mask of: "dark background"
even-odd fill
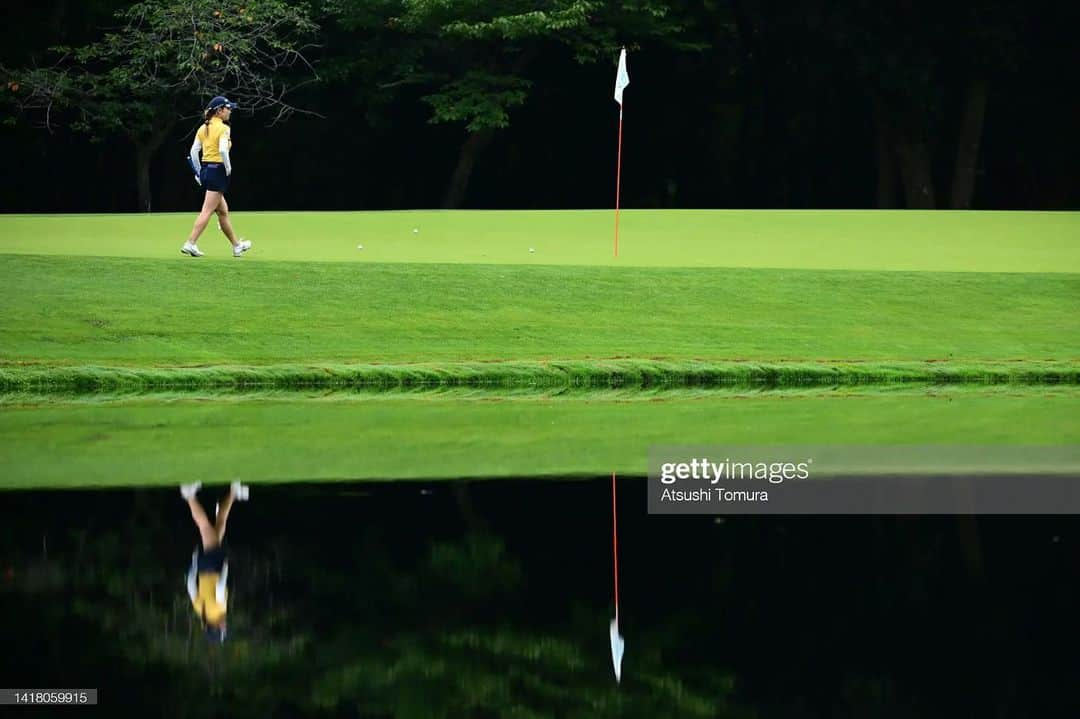
[[[646,40],[631,56],[624,143],[623,204],[628,207],[864,208],[909,206],[898,189],[892,201],[881,200],[873,94],[889,85],[889,77],[876,78],[843,35],[850,29],[820,24],[821,3],[750,1],[689,3],[687,39],[710,42],[713,47],[697,53]],[[999,58],[974,64],[989,86],[970,208],[1002,210],[1080,210],[1077,56],[1070,39],[1080,23],[1080,3],[959,2],[941,10],[926,2],[884,2],[899,20],[885,19],[869,30],[872,44],[896,48],[891,67],[901,74],[929,54],[940,56],[942,70],[928,87],[906,101],[929,109],[928,135],[939,208],[947,207],[968,64],[966,30],[982,31],[952,11],[962,6],[1010,36]],[[440,207],[466,133],[460,125],[433,125],[420,88],[401,93],[373,123],[367,87],[341,80],[308,87],[293,101],[326,115],[324,119],[299,116],[272,128],[268,117],[233,115],[235,177],[229,199],[235,209],[394,209]],[[469,208],[600,208],[613,206],[618,107],[612,99],[614,63],[579,65],[555,45],[544,49],[528,74],[534,85],[526,105],[511,111],[510,127],[499,131],[476,165],[463,206]],[[96,142],[62,128],[51,134],[23,120],[0,128],[0,153],[6,160],[0,187],[0,212],[116,212],[138,207],[131,149],[121,137]],[[12,68],[47,62],[49,45],[95,40],[124,0],[44,0],[9,4],[0,34],[0,62]],[[179,127],[156,155],[151,170],[153,211],[195,209],[200,194],[183,163],[196,120]],[[321,64],[347,55],[352,38],[323,19],[325,44],[316,58]],[[752,19],[741,23],[719,26],[737,10]]]

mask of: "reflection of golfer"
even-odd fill
[[[182,247],[181,252],[192,257],[202,257],[204,253],[197,247],[198,240],[213,214],[217,213],[219,227],[232,245],[234,257],[239,257],[251,247],[251,242],[236,237],[231,224],[228,204],[225,198],[232,172],[230,153],[232,144],[230,127],[227,123],[236,104],[221,95],[212,99],[204,113],[204,123],[196,133],[190,152],[192,168],[196,171],[195,179],[206,191],[202,208],[188,239]]]
[[[180,486],[181,495],[187,500],[194,521],[200,532],[201,543],[193,553],[191,565],[187,577],[187,589],[195,611],[203,623],[208,639],[220,642],[224,641],[226,632],[227,588],[228,565],[223,544],[227,520],[234,500],[247,501],[249,487],[233,481],[228,495],[216,510],[216,521],[212,525],[196,496],[201,484],[197,482]]]

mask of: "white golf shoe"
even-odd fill
[[[189,242],[185,242],[180,251],[184,254],[188,255],[194,258],[204,256],[204,253],[195,245]]]
[[[239,257],[251,248],[252,244],[250,241],[245,240],[241,239],[236,246],[233,247],[233,257]]]
[[[234,481],[231,485],[231,491],[235,500],[240,501],[247,501],[249,497],[249,487],[238,481]]]
[[[185,500],[195,497],[201,486],[201,482],[193,482],[195,483],[185,484],[180,486],[180,493]]]

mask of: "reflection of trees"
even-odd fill
[[[77,678],[114,696],[123,690],[128,707],[149,716],[233,717],[314,716],[714,716],[726,714],[731,679],[697,674],[691,684],[638,636],[628,663],[634,673],[618,688],[612,680],[606,640],[606,608],[574,608],[563,621],[534,620],[524,569],[495,535],[473,533],[459,540],[428,542],[419,555],[405,556],[376,530],[360,533],[353,545],[326,547],[317,536],[290,538],[289,543],[261,547],[253,540],[242,545],[256,550],[232,555],[236,570],[230,578],[230,639],[223,647],[208,646],[181,585],[181,554],[160,548],[178,544],[165,523],[137,507],[125,524],[91,529],[72,529],[50,545],[48,555],[19,558],[18,580],[3,598],[8,616],[19,616],[40,650],[37,660],[24,668],[23,678],[37,685],[63,671],[67,684]],[[563,602],[573,607],[574,585],[567,585]]]
[[[313,685],[313,700],[321,709],[355,707],[360,715],[390,715],[406,717],[498,716],[544,717],[549,716],[666,716],[707,717],[730,715],[725,698],[730,694],[731,684],[721,675],[711,686],[691,688],[662,666],[635,666],[635,677],[616,688],[609,671],[610,658],[602,654],[603,647],[586,635],[574,638],[558,638],[505,627],[491,630],[453,630],[442,633],[401,636],[384,645],[378,655],[329,669]]]
[[[322,710],[352,709],[362,716],[723,716],[731,692],[730,678],[719,675],[705,686],[689,686],[678,679],[678,668],[665,667],[641,645],[633,679],[616,688],[611,675],[603,612],[582,612],[570,628],[562,627],[557,633],[529,625],[527,601],[521,598],[524,570],[508,554],[500,538],[472,533],[460,542],[435,542],[416,571],[405,574],[394,584],[399,624],[412,627],[402,632],[346,633],[326,648],[329,660],[312,683],[311,703]],[[526,615],[509,617],[515,612],[506,605],[526,604]]]
[[[547,511],[504,514],[473,484],[485,531],[454,513],[452,499],[436,505],[350,500],[323,490],[288,490],[286,501],[261,500],[236,527],[230,594],[230,640],[222,647],[207,646],[180,583],[194,534],[181,508],[169,502],[173,514],[138,500],[113,522],[91,504],[53,521],[63,502],[48,498],[30,511],[13,510],[15,498],[0,503],[0,609],[6,621],[0,673],[11,686],[98,686],[104,696],[123,697],[124,714],[149,717],[562,716],[732,716],[733,681],[724,664],[738,666],[740,699],[769,717],[866,716],[1045,715],[1067,684],[1069,668],[1000,659],[1038,655],[1057,644],[1074,602],[1072,520],[980,521],[983,572],[965,572],[970,555],[953,518],[886,518],[832,520],[751,517],[725,521],[652,523],[629,516],[624,537],[635,571],[627,572],[633,605],[623,607],[628,646],[622,686],[613,683],[607,637],[607,565],[582,547],[592,518],[553,520]],[[708,551],[678,554],[669,549],[708,547]],[[1038,588],[1039,606],[1030,605],[1031,587]],[[989,676],[999,691],[985,692]]]

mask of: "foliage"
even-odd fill
[[[621,44],[635,49],[643,42],[660,41],[688,48],[702,47],[681,37],[685,20],[674,15],[671,4],[649,0],[618,2],[599,0],[489,0],[461,3],[438,0],[407,0],[370,3],[359,0],[331,0],[327,7],[343,28],[361,38],[383,37],[388,30],[405,38],[381,65],[354,65],[354,69],[367,70],[368,79],[382,88],[413,86],[423,89],[423,100],[432,108],[431,123],[462,123],[471,132],[508,127],[511,109],[524,105],[534,84],[529,77],[530,66],[539,59],[541,50],[562,49],[581,64],[614,59]]]
[[[305,42],[317,29],[306,5],[278,0],[144,0],[115,14],[120,27],[106,33],[100,40],[76,47],[60,46],[53,48],[58,58],[52,66],[17,69],[0,68],[9,87],[8,97],[22,112],[37,112],[48,129],[69,116],[71,127],[101,138],[119,130],[133,138],[146,140],[182,116],[190,116],[214,94],[227,94],[245,110],[269,109],[275,113],[275,121],[297,110],[285,98],[292,89],[316,76],[305,55]]]

